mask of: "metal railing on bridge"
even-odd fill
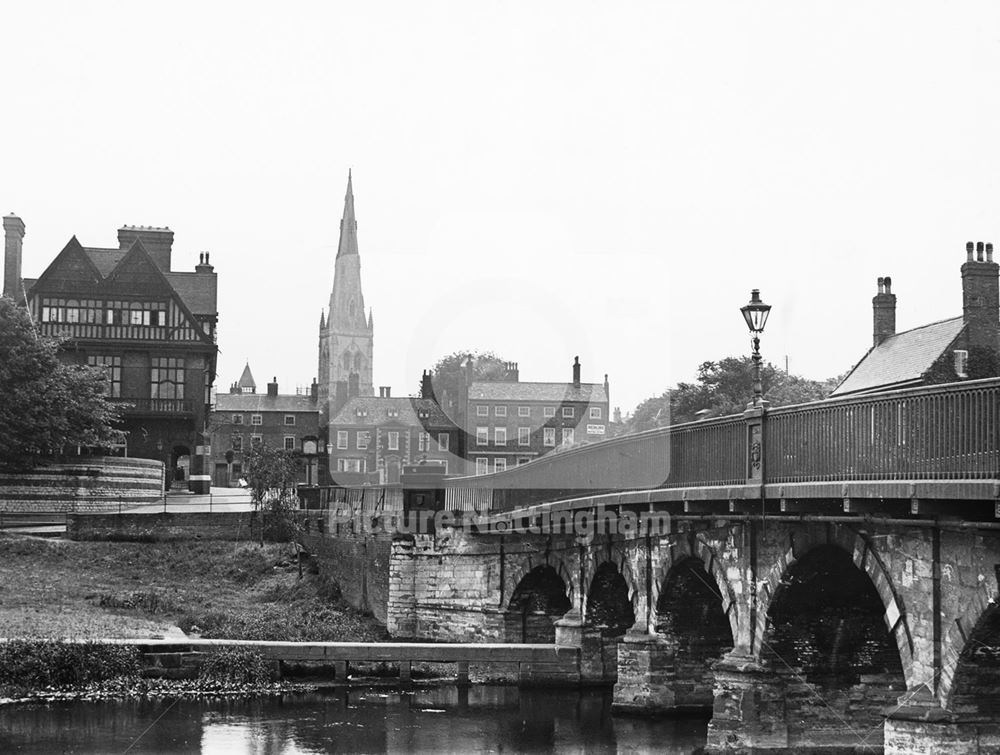
[[[771,483],[877,480],[994,479],[1000,476],[1000,379],[995,378],[822,401],[684,424],[629,435],[551,455],[499,473],[446,479],[446,509],[471,511],[504,511],[539,503],[604,492]],[[760,463],[760,474],[750,472],[754,463]]]

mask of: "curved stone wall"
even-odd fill
[[[138,458],[106,457],[80,457],[72,462],[44,463],[26,471],[0,473],[0,512],[24,512],[43,511],[47,512],[102,511],[116,510],[122,504],[131,506],[161,501],[163,486],[163,465],[160,461]]]

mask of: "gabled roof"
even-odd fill
[[[880,344],[870,350],[830,395],[835,396],[904,387],[918,382],[934,363],[958,337],[964,327],[964,318],[958,317],[923,326],[888,337]]]
[[[216,397],[215,412],[249,412],[260,413],[269,411],[289,413],[296,412],[318,412],[317,404],[309,395],[283,395],[271,396],[263,394],[240,393],[242,394],[218,393]]]
[[[520,382],[503,382],[475,381],[470,387],[468,400],[521,401],[532,401],[558,403],[563,402],[575,402],[608,403],[608,397],[603,383],[582,383],[577,387],[572,383]]]
[[[110,273],[127,253],[129,249],[112,248],[114,249],[104,248],[83,247],[84,251],[100,272],[103,277],[107,277]]]
[[[379,397],[354,397],[347,402],[329,422],[330,426],[376,426],[392,424],[413,427],[428,426],[439,427],[455,425],[436,402],[431,399],[411,397],[387,398]],[[424,419],[418,416],[417,411],[427,412],[428,416]],[[388,415],[390,410],[398,411],[398,416],[392,417]],[[358,416],[359,410],[365,412],[365,416]]]

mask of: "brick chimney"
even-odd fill
[[[963,291],[963,315],[966,326],[966,337],[968,346],[980,346],[997,349],[1000,324],[1000,265],[993,261],[993,244],[980,241],[975,244],[975,257],[973,241],[966,244],[967,259],[961,268]]]
[[[211,265],[209,261],[209,252],[203,252],[199,254],[199,263],[195,268],[196,273],[210,273],[214,272],[214,266]]]
[[[423,399],[430,399],[435,400],[435,397],[432,382],[432,371],[423,370],[421,381],[420,397]]]
[[[379,391],[380,398],[391,398],[391,386],[380,386]]]
[[[347,402],[349,398],[348,391],[348,382],[340,380],[336,382],[334,401],[334,405],[331,411],[331,417],[339,411]]]
[[[348,397],[352,398],[360,396],[360,377],[359,373],[353,372],[349,375],[348,384]]]
[[[158,267],[164,272],[170,272],[173,232],[167,227],[137,226],[124,226],[118,230],[118,238],[121,251],[129,249],[136,240],[141,240],[143,246]],[[207,254],[204,264],[208,265]]]
[[[579,388],[581,384],[581,367],[578,356],[576,356],[573,367],[573,382],[574,388]]]
[[[505,380],[509,382],[519,382],[519,365],[515,362],[508,362],[504,364],[505,370]]]
[[[23,238],[25,234],[25,226],[22,220],[13,213],[3,217],[3,225],[5,236],[5,247],[3,295],[11,298],[18,302],[23,303],[21,288],[22,254]]]
[[[310,387],[310,396],[313,401],[317,401],[318,399],[319,386],[316,378],[314,377]]]
[[[277,397],[278,393],[278,385],[277,381],[276,376],[267,385],[267,395],[270,397]]]
[[[891,277],[879,277],[877,281],[878,291],[872,301],[873,305],[873,345],[877,346],[896,332],[896,297],[891,291]]]

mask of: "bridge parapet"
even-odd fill
[[[446,480],[446,509],[470,511],[508,511],[542,503],[616,491],[737,486],[752,486],[762,493],[764,483],[804,483],[911,480],[994,480],[1000,477],[1000,379],[994,378],[829,400],[677,425],[625,436],[554,454],[503,472]]]

